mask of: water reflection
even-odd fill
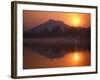
[[[24,64],[23,63],[24,67],[22,68],[26,69],[35,68],[46,68],[61,67],[66,67],[81,66],[88,66],[92,64],[90,64],[91,62],[90,58],[91,59],[90,55],[91,57],[89,45],[85,44],[85,46],[83,45],[84,46],[80,45],[80,46],[78,45],[75,49],[75,46],[71,46],[70,44],[70,46],[62,45],[63,46],[59,45],[61,46],[55,45],[51,46],[51,45],[46,46],[42,45],[37,45],[37,46],[34,44],[35,45],[31,44],[33,45],[29,45],[25,46],[24,44],[24,58],[23,62]]]
[[[76,61],[79,61],[81,56],[80,55],[79,56],[80,52],[76,51],[74,52],[72,53],[74,53],[74,57],[72,58]]]

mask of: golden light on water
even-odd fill
[[[64,57],[60,58],[56,59],[58,58],[54,59],[50,59],[46,57],[42,56],[38,53],[34,53],[36,52],[32,53],[34,52],[30,50],[29,54],[31,55],[24,54],[24,68],[35,68],[39,67],[37,68],[44,67],[70,67],[85,66],[90,66],[91,64],[91,56],[90,51],[86,51],[76,50],[70,52],[66,52],[66,55]],[[25,49],[26,51],[25,52],[27,53],[27,49]]]
[[[84,60],[83,56],[84,52],[83,54],[81,51],[73,51],[71,52],[65,56],[67,62],[68,60],[69,64],[69,65],[76,66],[80,65],[83,61]]]
[[[84,51],[74,50],[76,51],[69,52],[69,53],[65,55],[64,60],[65,61],[64,64],[68,66],[80,66],[89,65],[90,63],[90,53],[88,51]]]
[[[72,58],[76,61],[79,61],[80,59],[80,57],[79,52],[74,52],[74,58]]]

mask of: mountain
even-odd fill
[[[34,28],[31,29],[27,31],[24,31],[24,36],[25,38],[29,38],[34,37],[32,38],[37,37],[66,37],[81,36],[89,36],[90,34],[90,28],[75,28],[66,24],[65,23],[61,21],[54,20],[50,19],[52,20],[49,20],[39,25]]]
[[[31,30],[29,31],[34,32],[45,32],[43,31],[51,32],[55,30],[62,31],[63,32],[67,30],[68,27],[69,29],[69,26],[65,24],[61,21],[52,20],[48,20],[48,21],[44,23],[39,25],[39,26],[34,28]]]

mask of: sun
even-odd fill
[[[90,15],[89,14],[75,13],[69,13],[67,14],[66,14],[64,18],[64,22],[69,25],[71,26],[69,27],[78,28],[86,28],[90,27]]]
[[[78,28],[81,24],[81,18],[78,16],[73,16],[71,20],[71,22],[73,26],[73,27]]]

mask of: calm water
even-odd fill
[[[41,41],[38,45],[35,41],[34,43],[32,42],[33,40],[31,41],[27,41],[28,43],[27,45],[25,41],[24,46],[24,54],[23,52],[24,56],[23,64],[24,68],[23,66],[24,69],[39,68],[47,68],[62,67],[67,67],[82,66],[90,66],[91,64],[91,58],[90,45],[88,41],[84,41],[86,40],[79,42],[81,41],[75,42],[77,41],[73,42],[73,41],[70,43],[62,42],[64,43],[60,42],[58,45],[57,41],[53,43],[52,41],[51,43],[49,42],[50,43],[46,42],[45,44],[45,41],[41,43]]]

